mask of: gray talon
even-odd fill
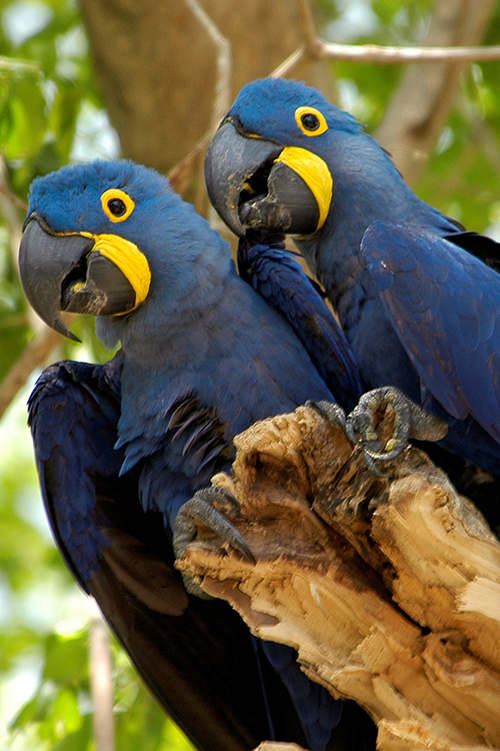
[[[392,460],[401,454],[408,446],[411,438],[434,441],[439,440],[445,436],[448,429],[447,424],[425,411],[396,388],[390,386],[372,390],[362,395],[357,406],[348,416],[346,422],[346,433],[352,442],[356,442],[362,445],[367,466],[378,475],[386,476],[377,469],[375,462]],[[383,412],[390,404],[394,409],[394,431],[383,447],[378,434],[375,418],[376,412]]]
[[[344,411],[338,404],[324,400],[317,401],[311,400],[307,400],[305,406],[313,410],[334,427],[340,427],[346,433],[346,416]]]
[[[208,504],[217,503],[226,506],[229,512],[234,512],[236,517],[238,517],[240,513],[240,505],[235,496],[224,488],[217,486],[212,486],[196,492],[193,498],[198,498],[207,503]]]
[[[229,513],[239,516],[240,506],[237,500],[231,493],[220,487],[212,487],[197,491],[193,497],[181,506],[176,518],[173,539],[174,554],[177,559],[182,557],[188,545],[196,539],[198,524],[202,523],[216,534],[216,536],[240,552],[246,560],[255,563],[255,558],[238,529],[229,521],[225,518],[224,514],[211,504],[215,503],[223,505]],[[183,573],[183,579],[188,592],[206,598],[197,581]]]
[[[376,465],[376,460],[380,460],[380,455],[376,454],[372,454],[367,448],[363,448],[363,455],[365,463],[368,469],[375,475],[382,478],[386,479],[390,479],[394,476],[392,474],[383,471]]]

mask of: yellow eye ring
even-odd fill
[[[125,221],[132,213],[135,207],[135,203],[131,197],[125,192],[119,189],[108,189],[101,196],[101,203],[103,211],[110,220],[115,223]]]
[[[320,111],[313,107],[303,106],[296,109],[295,114],[295,118],[298,126],[304,135],[309,136],[317,136],[322,134],[328,129],[328,125],[324,116]]]

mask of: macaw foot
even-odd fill
[[[389,461],[400,455],[409,444],[411,439],[434,441],[440,440],[446,435],[448,428],[447,424],[424,410],[395,387],[388,386],[372,390],[362,395],[357,405],[346,419],[346,433],[350,440],[362,446],[367,466],[376,474],[383,474],[376,465],[375,461]],[[383,443],[378,432],[378,422],[388,406],[392,407],[394,415],[394,427],[392,435]]]
[[[380,470],[376,465],[370,454],[362,433],[364,432],[357,427],[354,431],[351,419],[352,412],[347,418],[345,412],[339,405],[326,401],[318,401],[308,400],[305,405],[315,411],[335,428],[341,428],[350,442],[354,444],[362,444],[364,449],[364,456],[366,464],[372,472],[382,477],[388,476]],[[362,398],[353,412],[356,412],[363,397]],[[356,432],[360,433],[362,437],[358,438]],[[377,449],[382,447],[377,442]],[[368,414],[365,422],[369,421]],[[374,413],[372,417],[374,422]],[[360,424],[362,419],[359,419]]]
[[[313,400],[307,400],[305,406],[313,410],[334,427],[340,427],[347,435],[346,428],[346,416],[345,412],[338,404],[324,400],[317,401]]]
[[[224,512],[238,516],[240,512],[240,507],[236,498],[228,491],[219,487],[210,487],[197,491],[193,497],[181,506],[176,518],[173,539],[174,554],[176,558],[181,558],[188,545],[196,539],[198,526],[201,524],[208,528],[223,542],[227,542],[249,561],[255,563],[255,559],[239,531],[231,522],[227,520],[223,512],[215,508],[214,504],[224,507]],[[183,573],[184,583],[188,592],[206,599],[211,599],[204,593],[196,580]]]

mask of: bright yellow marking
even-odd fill
[[[313,107],[303,106],[296,109],[295,114],[296,122],[303,134],[309,137],[321,135],[328,129],[328,125],[324,116],[320,111]],[[301,119],[304,114],[311,114],[316,116],[319,121],[319,127],[314,130],[308,130],[303,124]]]
[[[83,282],[79,281],[81,282],[76,282],[72,285],[71,290],[72,288],[73,293],[77,292],[85,287],[85,282]]]
[[[301,177],[314,195],[319,209],[319,218],[316,230],[320,229],[326,220],[330,207],[333,194],[333,179],[326,163],[317,155],[306,149],[298,147],[285,147],[275,162],[282,161]]]
[[[103,210],[106,215],[112,222],[116,223],[125,221],[132,213],[135,207],[135,203],[131,197],[123,190],[114,188],[105,191],[101,196],[101,202]],[[126,210],[123,215],[117,216],[114,215],[109,208],[108,203],[114,199],[119,199],[125,204]]]
[[[136,296],[134,308],[140,305],[147,297],[151,281],[151,274],[148,262],[145,256],[134,243],[120,236],[112,234],[94,234],[81,231],[81,235],[94,240],[95,244],[91,252],[98,251],[120,269],[134,289]]]

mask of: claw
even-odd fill
[[[376,474],[386,477],[376,466],[375,461],[389,461],[398,457],[410,444],[410,438],[434,441],[439,440],[445,436],[448,429],[447,424],[425,411],[396,388],[390,386],[372,390],[362,395],[356,407],[348,416],[346,422],[346,433],[351,440],[362,445],[367,466]],[[376,414],[384,412],[389,405],[394,409],[394,428],[392,436],[382,445],[378,432]]]
[[[255,564],[255,558],[238,529],[229,521],[225,517],[223,513],[214,507],[214,503],[222,505],[226,508],[228,513],[232,513],[238,516],[240,512],[240,506],[236,498],[225,489],[218,487],[211,487],[197,491],[193,497],[181,506],[176,518],[173,539],[174,554],[177,559],[182,557],[188,545],[196,539],[198,524],[203,524],[215,533],[223,542],[227,542],[242,554],[244,558],[250,562]],[[197,581],[183,573],[183,578],[187,591],[198,596],[207,598]]]
[[[347,418],[343,409],[335,403],[322,400],[321,401],[307,400],[305,406],[315,411],[321,418],[330,423],[331,426],[335,428],[340,427],[352,444],[357,444],[362,443],[358,437],[351,421]],[[382,472],[375,464],[375,459],[379,458],[378,454],[369,450],[365,445],[364,448],[364,456],[365,462],[369,469],[375,474],[382,477],[387,477],[386,473]],[[365,430],[369,430],[368,423]]]
[[[397,389],[390,387],[385,387],[370,391],[362,395],[357,405],[347,418],[348,429],[356,443],[360,443],[372,459],[384,461],[397,456],[404,450],[409,443],[411,421],[410,416],[410,401]],[[376,415],[383,413],[390,404],[394,411],[394,432],[383,447],[378,431]]]
[[[343,409],[338,404],[324,400],[317,401],[311,400],[307,400],[304,405],[313,410],[322,418],[329,423],[335,428],[340,427],[347,435],[346,419],[346,415]]]
[[[381,457],[377,454],[372,453],[367,449],[363,447],[363,455],[365,463],[369,470],[375,475],[382,478],[387,479],[392,479],[393,475],[390,473],[382,471],[376,464],[376,460],[384,460],[383,456]]]

